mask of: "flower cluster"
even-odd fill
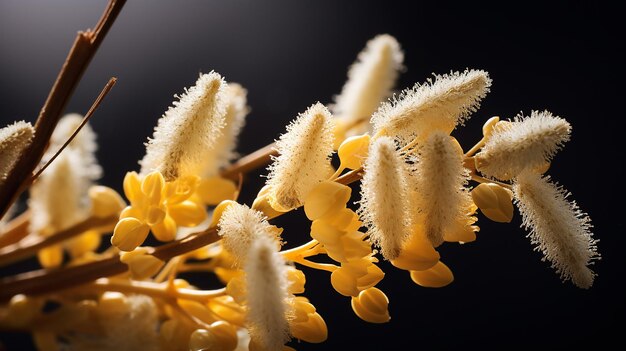
[[[570,123],[545,111],[502,121],[496,116],[485,122],[482,139],[466,151],[451,134],[475,112],[492,87],[488,72],[470,69],[439,75],[389,98],[405,58],[396,39],[386,34],[372,38],[349,71],[346,84],[331,106],[316,102],[294,119],[274,145],[234,162],[237,137],[248,111],[245,89],[214,72],[204,74],[164,113],[147,144],[139,172],[127,172],[122,184],[128,206],[114,190],[94,184],[101,171],[95,160],[95,134],[77,114],[63,118],[53,133],[44,160],[52,160],[30,188],[28,211],[0,227],[0,266],[34,255],[49,272],[23,286],[38,287],[69,271],[56,288],[45,287],[50,294],[15,293],[0,311],[0,327],[32,331],[35,345],[42,350],[293,350],[293,340],[319,344],[328,338],[327,324],[305,292],[306,273],[310,270],[328,271],[333,289],[350,299],[353,312],[367,323],[388,323],[390,298],[376,286],[386,275],[378,264],[381,257],[408,274],[413,282],[424,288],[441,288],[454,282],[453,271],[440,260],[439,247],[448,243],[469,243],[476,240],[478,211],[495,222],[511,222],[516,204],[530,238],[561,277],[583,288],[590,288],[596,275],[589,267],[599,256],[588,216],[566,198],[570,195],[544,175],[557,151],[570,139]],[[29,123],[18,122],[0,130],[0,186],[37,134]],[[271,161],[266,183],[250,206],[238,202],[239,187],[231,178]],[[270,220],[302,207],[310,223],[310,236],[288,248],[282,234],[298,228],[277,228]],[[220,286],[212,290],[184,279],[189,271]],[[112,232],[109,248],[101,250],[101,236]],[[150,233],[161,243],[154,247],[145,245]],[[360,191],[356,197],[349,184],[361,180]],[[43,306],[50,301],[61,306],[51,312]]]

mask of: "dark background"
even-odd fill
[[[599,274],[594,285],[588,292],[561,281],[538,252],[534,252],[520,225],[518,212],[511,224],[494,224],[480,215],[478,241],[464,246],[445,244],[441,249],[442,259],[455,273],[455,283],[443,289],[423,289],[412,283],[407,273],[382,264],[387,276],[378,286],[390,297],[391,323],[377,326],[363,322],[352,313],[349,300],[333,291],[327,274],[307,271],[307,294],[329,326],[329,341],[320,345],[294,345],[299,350],[337,349],[343,345],[370,351],[402,344],[415,349],[557,347],[592,345],[596,348],[613,343],[615,349],[624,348],[624,339],[620,337],[625,318],[624,259],[624,189],[620,183],[624,161],[621,133],[624,125],[624,55],[623,20],[616,9],[606,5],[575,2],[536,6],[521,2],[505,2],[492,6],[386,1],[198,1],[172,2],[139,0],[128,2],[97,54],[67,109],[84,114],[110,76],[119,77],[118,83],[91,121],[101,143],[98,158],[106,171],[101,183],[120,189],[125,172],[138,169],[137,162],[144,154],[143,143],[175,94],[195,82],[198,73],[214,70],[247,87],[252,111],[241,137],[240,153],[245,154],[272,141],[283,131],[285,124],[315,101],[329,103],[345,82],[347,69],[367,40],[379,33],[392,33],[404,47],[406,72],[401,75],[398,88],[406,88],[435,74],[475,67],[489,71],[495,83],[480,109],[465,126],[453,133],[466,149],[479,139],[483,122],[494,114],[506,118],[534,109],[547,109],[573,123],[573,138],[556,157],[549,173],[571,192],[583,210],[590,214],[602,259],[592,268]],[[3,125],[19,118],[34,122],[76,33],[95,24],[107,2],[103,1],[5,1],[0,2],[0,118]],[[298,212],[280,221],[291,244],[305,242],[307,229]],[[9,350],[27,350],[28,336],[3,333],[0,338]],[[262,171],[249,176],[244,186],[244,198],[248,203],[262,182]]]

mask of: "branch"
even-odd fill
[[[87,67],[112,24],[127,0],[110,0],[107,8],[93,31],[79,32],[70,51],[42,108],[35,124],[35,135],[30,145],[25,149],[13,168],[8,174],[6,180],[0,187],[0,218],[8,208],[26,188],[32,172],[36,168],[44,153],[51,135],[57,124],[66,105],[73,93]]]
[[[275,148],[275,143],[271,143],[241,158],[236,162],[221,172],[221,177],[237,180],[240,174],[244,174],[267,164],[271,161],[271,156],[274,156],[278,154]]]

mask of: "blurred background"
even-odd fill
[[[342,88],[348,68],[369,38],[385,32],[397,37],[404,49],[406,71],[399,77],[399,90],[437,74],[468,68],[487,69],[494,81],[491,92],[469,122],[452,133],[467,150],[481,137],[481,125],[492,115],[507,119],[519,113],[547,109],[573,123],[573,138],[556,157],[548,174],[572,192],[583,211],[590,213],[602,258],[593,268],[599,275],[591,290],[582,290],[560,279],[526,238],[517,212],[511,224],[496,224],[479,215],[478,241],[465,245],[445,244],[441,249],[442,260],[455,272],[455,282],[444,289],[426,289],[413,284],[407,273],[382,262],[386,277],[378,286],[390,297],[391,322],[383,325],[367,324],[353,314],[349,300],[332,290],[327,272],[307,271],[307,295],[328,324],[329,340],[321,345],[291,343],[298,350],[337,349],[342,346],[369,351],[399,345],[412,349],[559,347],[612,344],[616,350],[625,345],[620,331],[625,321],[625,260],[624,189],[618,181],[624,165],[624,146],[619,142],[624,125],[624,50],[623,21],[616,8],[579,1],[536,6],[521,2],[502,2],[491,7],[462,3],[379,1],[164,1],[130,0],[111,29],[66,110],[84,114],[109,78],[116,75],[118,83],[90,121],[99,139],[98,158],[105,171],[101,183],[120,190],[124,173],[138,168],[146,140],[160,116],[172,102],[173,96],[194,83],[199,73],[214,70],[247,88],[251,112],[241,136],[239,152],[244,155],[275,140],[285,129],[285,125],[314,102],[330,103]],[[19,120],[34,121],[78,31],[94,26],[107,1],[33,0],[1,0],[0,5],[0,125]],[[300,210],[275,222],[284,227],[290,246],[306,241],[308,226]],[[7,350],[32,350],[29,335],[0,333],[0,341]],[[242,200],[249,204],[263,182],[264,169],[245,178]],[[32,261],[0,271],[1,276],[37,266]],[[195,283],[202,285],[202,277],[193,277]]]

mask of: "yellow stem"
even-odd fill
[[[512,190],[512,186],[509,184],[494,180],[489,179],[478,175],[477,174],[472,172],[470,175],[472,179],[473,180],[480,183],[494,183],[499,185],[510,190]]]
[[[331,181],[333,181],[339,177],[342,172],[346,169],[341,163],[339,167],[335,172],[329,179]]]
[[[486,141],[486,138],[483,137],[480,141],[471,148],[465,155],[465,157],[470,157],[472,156],[485,145]]]
[[[310,261],[304,258],[298,258],[294,260],[294,262],[310,268],[332,272],[333,272],[340,267],[333,264],[326,264]]]
[[[296,258],[301,257],[306,257],[301,255],[303,254],[303,253],[314,247],[320,243],[316,240],[314,239],[304,244],[297,247],[286,250],[281,252],[282,255],[285,260],[289,260],[294,261]]]
[[[211,299],[225,294],[225,288],[213,290],[196,290],[184,288],[168,289],[168,284],[145,281],[122,280],[106,278],[100,278],[94,282],[77,288],[81,290],[83,289],[100,292],[109,291],[114,291],[124,293],[133,293],[146,295],[154,298],[165,299],[183,299],[202,303],[206,303]]]

